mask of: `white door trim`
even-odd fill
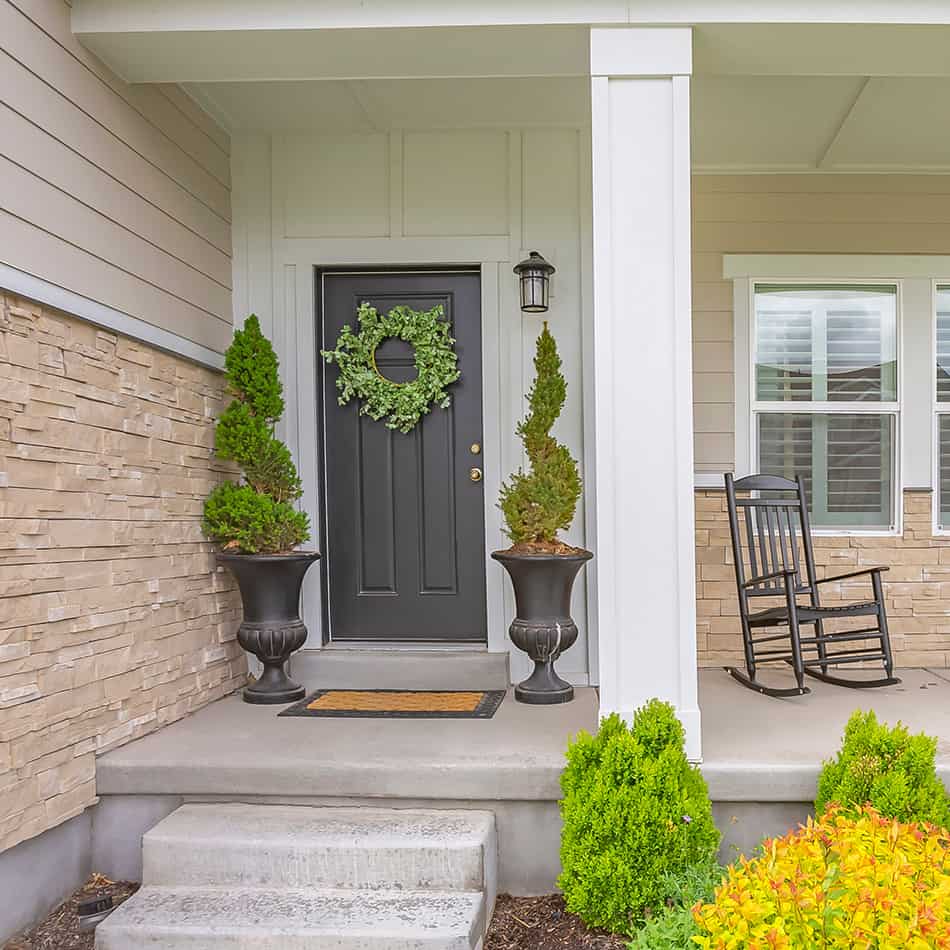
[[[487,238],[420,243],[412,239],[388,238],[326,243],[286,240],[275,246],[275,285],[274,346],[281,364],[287,405],[282,434],[297,461],[304,487],[304,508],[311,520],[315,540],[319,546],[320,498],[317,427],[318,370],[315,332],[317,271],[366,266],[375,270],[413,266],[432,268],[459,265],[479,268],[481,289],[483,454],[486,553],[505,545],[499,513],[495,503],[504,474],[502,469],[501,400],[506,389],[502,376],[499,292],[499,266],[508,255],[508,239],[492,248],[499,257],[487,260],[464,256],[466,251],[485,253]],[[503,572],[489,570],[486,557],[486,609],[489,651],[508,652]],[[319,571],[310,571],[304,584],[303,617],[308,629],[307,650],[323,647],[322,589]],[[345,242],[348,257],[340,250]],[[386,260],[380,260],[384,244]]]

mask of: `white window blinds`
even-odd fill
[[[889,528],[894,522],[897,406],[897,288],[890,285],[759,285],[755,286],[755,399],[752,407],[760,472],[804,477],[815,525],[829,527]]]

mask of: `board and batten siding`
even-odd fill
[[[695,464],[698,473],[720,473],[734,469],[734,427],[733,286],[722,277],[723,254],[749,253],[860,254],[946,254],[950,248],[950,176],[926,175],[699,175],[693,177],[693,311]]]
[[[225,349],[232,333],[230,138],[176,86],[133,86],[124,82],[77,42],[70,29],[70,6],[63,0],[0,0],[0,263],[219,353]]]
[[[543,319],[520,312],[513,266],[528,249],[537,249],[557,267],[547,319],[557,340],[568,385],[568,400],[555,431],[583,464],[585,413],[591,413],[584,392],[589,283],[589,154],[582,130],[562,128],[524,129],[426,129],[358,134],[235,135],[233,140],[235,281],[234,321],[256,311],[278,347],[287,399],[283,433],[298,459],[305,488],[304,502],[314,525],[319,525],[317,472],[313,266],[318,265],[482,264],[484,471],[488,550],[507,546],[496,501],[499,483],[524,462],[515,427],[525,410],[525,395],[533,377],[534,346]],[[507,650],[507,628],[514,611],[510,588],[498,564],[487,566],[489,650]],[[585,577],[576,584],[573,614],[582,634],[558,665],[560,673],[580,685],[589,681]],[[321,633],[319,572],[311,571],[304,587],[304,610],[312,647],[319,646]],[[567,539],[580,546],[585,542],[585,511],[582,501]],[[523,653],[511,655],[515,681],[529,672]]]

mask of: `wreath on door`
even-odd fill
[[[355,397],[361,400],[360,412],[378,421],[386,416],[386,427],[405,433],[410,432],[435,404],[445,410],[452,400],[446,389],[461,377],[449,324],[444,318],[444,308],[440,305],[426,311],[416,311],[407,306],[396,306],[384,317],[370,304],[362,303],[357,312],[359,331],[354,333],[349,325],[344,325],[333,350],[320,350],[327,363],[337,364],[339,372],[335,385],[339,391],[338,402],[342,407]],[[380,344],[388,338],[400,339],[412,346],[417,374],[415,379],[400,383],[384,377],[376,365],[375,354]]]

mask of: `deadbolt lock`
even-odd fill
[[[479,482],[482,480],[483,474],[481,469],[477,467],[472,467],[470,470],[470,480],[473,482]]]
[[[478,442],[473,442],[470,447],[470,451],[472,455],[479,455],[481,452],[481,444]]]

